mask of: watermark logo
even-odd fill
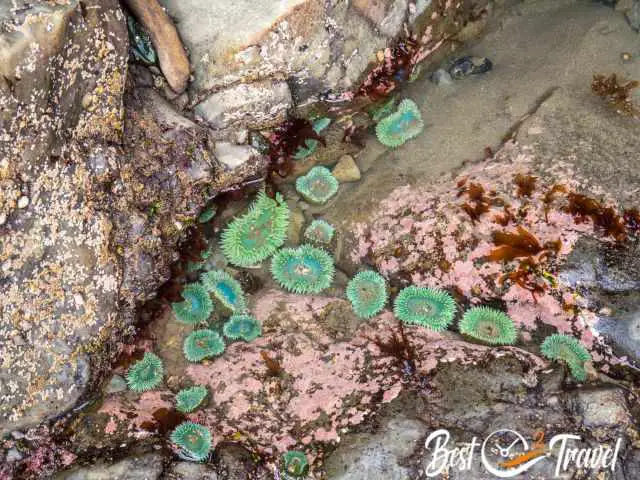
[[[473,463],[479,455],[483,468],[497,478],[513,478],[527,471],[539,462],[546,461],[555,461],[554,477],[559,477],[570,468],[609,470],[614,473],[621,446],[621,439],[617,440],[614,446],[600,445],[589,448],[578,448],[575,443],[581,440],[580,435],[562,434],[553,436],[547,444],[542,430],[535,432],[530,442],[519,432],[509,429],[497,430],[486,437],[482,442],[475,436],[472,441],[461,446],[451,447],[451,435],[447,430],[443,429],[432,432],[425,442],[425,447],[431,454],[425,470],[426,476],[430,478],[444,473],[452,469],[463,471],[471,470]],[[550,456],[553,451],[555,458]]]

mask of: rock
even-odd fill
[[[400,415],[384,424],[378,432],[373,435],[367,434],[354,434],[341,443],[334,453],[327,459],[325,466],[328,477],[334,480],[370,480],[374,478],[389,480],[404,480],[408,478],[418,478],[411,475],[411,470],[404,465],[405,461],[419,445],[419,441],[427,434],[428,426],[421,422]]]
[[[286,82],[270,81],[264,81],[247,84],[240,84],[218,92],[209,96],[206,100],[195,107],[195,113],[204,119],[214,130],[239,126],[258,129],[276,125],[285,119],[286,111],[292,105],[291,93]]]
[[[106,388],[104,392],[108,395],[110,394],[122,392],[127,390],[127,382],[122,376],[118,375],[113,375]]]
[[[98,464],[88,467],[84,467],[61,473],[55,476],[55,480],[155,480],[161,477],[163,469],[163,457],[159,454],[152,453],[137,457],[130,457],[112,464]]]
[[[340,158],[338,162],[333,169],[332,173],[337,180],[342,183],[350,182],[354,182],[360,180],[361,174],[359,169],[355,161],[351,155],[345,155]]]
[[[302,228],[305,222],[304,212],[298,207],[290,210],[290,217],[288,229],[287,241],[292,245],[297,245],[300,243],[302,236]]]
[[[640,31],[640,1],[635,0],[631,5],[625,12],[625,16],[631,27],[636,31]]]
[[[7,452],[5,459],[6,463],[13,463],[19,461],[23,459],[23,455],[15,448],[10,448]]]
[[[453,80],[450,74],[445,70],[441,68],[435,71],[430,77],[431,81],[437,85],[453,85]]]
[[[216,142],[214,151],[216,156],[217,161],[229,169],[235,169],[245,164],[255,158],[260,156],[259,152],[255,149],[247,145],[236,145],[229,142]]]
[[[399,34],[407,13],[407,0],[389,2],[385,0],[353,0],[353,5],[356,10],[372,22],[381,33],[388,37],[394,37]]]
[[[626,429],[634,424],[633,419],[628,408],[625,391],[619,388],[603,388],[576,391],[570,401],[572,409],[578,417],[579,422],[593,436],[600,441],[607,440],[614,440],[625,435]]]
[[[160,67],[171,88],[177,93],[181,93],[186,89],[190,73],[189,60],[176,29],[171,20],[156,0],[125,0],[125,4],[147,31],[156,50]]]
[[[458,80],[470,75],[476,75],[485,73],[491,70],[493,66],[492,61],[485,57],[465,56],[454,60],[451,66],[448,70],[452,78]]]
[[[178,462],[171,465],[165,475],[167,480],[218,480],[220,477],[212,470],[210,466],[204,464],[191,462]]]

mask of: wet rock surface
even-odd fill
[[[141,456],[128,458],[112,464],[96,465],[89,467],[81,468],[60,474],[54,477],[57,480],[155,480],[160,478],[163,470],[163,457],[159,454],[149,454]]]

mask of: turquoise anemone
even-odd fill
[[[197,283],[193,283],[184,287],[181,294],[185,301],[172,304],[172,309],[177,320],[183,323],[190,324],[196,324],[199,322],[207,320],[213,311],[213,304],[209,294],[203,286]]]
[[[204,272],[201,276],[201,282],[206,289],[213,294],[218,301],[225,307],[233,312],[238,312],[246,309],[246,303],[243,290],[239,282],[226,272],[221,270]]]
[[[176,396],[176,409],[183,413],[188,413],[192,412],[202,405],[208,393],[207,388],[201,385],[197,385],[180,391]]]
[[[428,327],[435,331],[441,331],[445,329],[452,323],[456,310],[456,305],[454,300],[448,293],[436,289],[413,286],[409,286],[400,291],[395,300],[394,305],[394,312],[395,316],[404,322],[410,324],[414,324]]]
[[[466,311],[459,325],[460,332],[465,335],[490,345],[510,345],[516,342],[517,332],[513,320],[503,312],[498,310],[486,307],[475,307]]]
[[[339,184],[337,180],[326,167],[315,166],[305,175],[298,177],[296,181],[296,190],[308,201],[315,204],[324,204],[333,196],[337,193]]]
[[[158,386],[162,381],[164,373],[163,365],[161,359],[156,355],[150,352],[146,352],[142,359],[133,364],[127,372],[127,383],[130,389],[136,392],[144,392],[152,389]]]
[[[318,139],[309,138],[305,140],[305,145],[298,148],[293,158],[296,160],[300,160],[305,158],[311,155],[316,149],[319,143]],[[322,117],[317,119],[312,122],[313,126],[313,130],[318,134],[327,127],[332,121],[326,117]]]
[[[231,316],[228,321],[224,325],[223,332],[226,337],[233,340],[241,339],[249,342],[255,339],[261,335],[261,325],[255,317],[245,314],[237,314]]]
[[[325,250],[307,245],[303,245],[297,248],[284,248],[274,255],[272,260],[271,271],[275,280],[284,288],[295,293],[303,294],[312,293],[317,293],[329,287],[333,279],[335,270],[331,256]]]
[[[573,377],[578,381],[582,382],[586,380],[586,370],[584,364],[591,360],[591,356],[584,346],[575,338],[564,334],[554,334],[547,337],[541,345],[541,352],[548,359],[565,362],[568,366]]]
[[[346,294],[357,316],[364,318],[369,318],[380,312],[384,307],[388,297],[385,280],[379,273],[372,271],[363,271],[355,275],[347,285]]]
[[[254,265],[271,256],[284,242],[287,236],[289,219],[289,211],[283,197],[277,192],[275,199],[269,198],[263,190],[258,195],[256,200],[252,205],[247,213],[233,221],[222,234],[222,251],[229,262],[237,266],[246,267]]]
[[[382,119],[376,126],[376,135],[378,139],[383,145],[393,148],[401,146],[407,141],[415,137],[421,133],[424,128],[424,123],[417,105],[411,99],[405,99],[400,103],[396,112]]]
[[[309,464],[306,456],[303,452],[297,451],[287,451],[282,455],[280,468],[282,475],[286,478],[302,478],[307,476],[309,468]]]
[[[334,227],[327,222],[321,219],[317,219],[312,221],[305,231],[304,236],[307,240],[318,243],[327,244],[331,243],[335,231]]]
[[[170,438],[172,443],[181,449],[182,456],[188,460],[199,462],[206,460],[209,456],[212,446],[212,437],[210,431],[204,426],[191,422],[183,422],[171,433]]]
[[[218,333],[208,329],[194,330],[191,334],[187,336],[184,342],[183,349],[186,359],[191,362],[198,362],[209,357],[217,356],[223,353],[225,346],[224,341]]]

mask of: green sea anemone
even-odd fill
[[[189,413],[197,409],[203,402],[207,396],[208,392],[206,387],[198,385],[180,391],[176,396],[176,409],[180,412],[185,413]]]
[[[490,345],[510,345],[516,342],[517,332],[513,320],[503,312],[498,310],[486,307],[475,307],[466,311],[459,325],[460,332],[465,335]]]
[[[435,331],[441,331],[445,329],[452,323],[456,310],[456,305],[454,300],[448,293],[436,289],[413,286],[409,286],[400,291],[395,300],[394,305],[394,312],[395,316],[404,322],[410,324],[415,324],[428,327]]]
[[[305,158],[311,155],[316,149],[319,143],[317,139],[309,138],[305,140],[305,147],[299,147],[293,157],[296,160],[300,160]],[[313,126],[313,130],[318,134],[328,126],[332,121],[326,117],[322,117],[317,119],[312,122]]]
[[[591,356],[584,346],[575,338],[564,334],[554,334],[547,337],[541,345],[541,351],[544,356],[549,359],[559,361],[564,361],[568,366],[573,377],[578,381],[582,382],[586,380],[586,372],[584,363],[591,360]]]
[[[281,458],[281,472],[284,476],[288,476],[290,478],[302,478],[307,476],[309,468],[309,464],[306,456],[303,452],[297,451],[286,451]]]
[[[181,449],[181,453],[187,460],[199,462],[206,460],[208,457],[212,447],[212,437],[210,431],[204,426],[191,422],[183,422],[171,433],[170,438],[172,443]]]
[[[202,224],[202,223],[206,223],[210,221],[216,214],[217,213],[217,209],[216,205],[212,205],[202,211],[198,217],[198,222]]]
[[[376,135],[378,139],[383,145],[393,148],[401,146],[407,141],[415,137],[421,133],[424,128],[424,123],[417,105],[411,99],[405,99],[400,103],[396,112],[382,119],[376,126]]]
[[[191,362],[198,362],[208,357],[216,356],[223,353],[225,346],[224,341],[218,333],[208,329],[195,330],[187,336],[184,342],[183,349],[186,359]]]
[[[161,359],[156,355],[150,352],[146,352],[142,359],[133,364],[127,372],[127,383],[130,389],[136,392],[144,392],[152,389],[158,386],[162,381],[164,371]]]
[[[331,256],[323,250],[309,245],[303,245],[297,248],[284,248],[274,255],[272,260],[271,271],[275,280],[284,288],[295,293],[303,294],[312,293],[317,293],[329,287],[333,279],[335,270]]]
[[[384,307],[388,297],[385,279],[379,274],[373,271],[362,271],[353,277],[346,287],[346,294],[357,316],[364,318],[369,318],[380,312]]]
[[[335,231],[334,227],[327,222],[321,219],[317,219],[312,221],[305,231],[304,234],[305,239],[314,242],[325,244],[329,244],[333,237]]]
[[[204,272],[201,276],[201,282],[206,289],[213,294],[222,305],[233,312],[238,312],[246,309],[246,303],[243,290],[239,282],[226,272],[221,270]]]
[[[235,219],[222,234],[222,250],[226,258],[234,265],[244,267],[255,265],[272,255],[284,242],[287,236],[289,219],[289,210],[282,196],[278,192],[273,200],[262,191],[258,195],[256,200],[252,205],[247,213],[240,217]]]
[[[181,294],[185,301],[172,304],[172,309],[177,320],[183,323],[190,324],[197,324],[198,322],[207,320],[213,311],[213,305],[210,296],[205,287],[198,283],[193,283],[184,287]]]
[[[369,114],[373,122],[377,123],[384,118],[394,113],[395,109],[396,98],[393,96],[383,103],[375,106],[369,110]]]
[[[257,319],[251,315],[241,314],[231,315],[228,321],[224,324],[223,331],[225,336],[232,340],[241,339],[249,342],[255,339],[261,335],[261,326]]]
[[[296,181],[296,190],[308,201],[315,204],[324,204],[330,198],[337,193],[339,184],[337,180],[326,167],[316,166],[311,169],[306,175],[298,177]]]

